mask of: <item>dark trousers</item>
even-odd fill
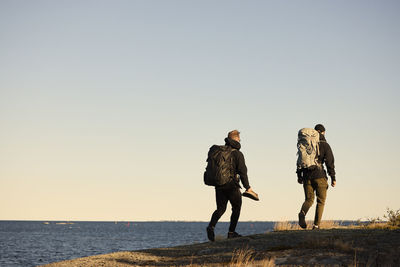
[[[322,216],[324,209],[328,186],[327,179],[325,178],[318,178],[316,179],[306,179],[303,184],[304,191],[305,195],[305,200],[301,208],[301,213],[302,211],[305,215],[313,204],[314,200],[314,193],[317,197],[317,203],[314,221],[314,225],[319,225],[321,221]]]
[[[236,228],[239,218],[241,209],[242,201],[242,197],[241,193],[237,184],[232,181],[225,185],[221,187],[216,187],[215,192],[216,190],[216,200],[217,208],[212,215],[209,225],[214,228],[221,216],[225,213],[227,206],[228,200],[232,207],[232,212],[230,220],[229,232],[234,232]]]

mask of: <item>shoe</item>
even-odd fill
[[[210,241],[214,242],[215,240],[214,227],[209,226],[205,229],[207,230],[207,236]]]
[[[235,238],[242,237],[242,235],[241,235],[236,232],[228,232],[227,238],[230,239],[231,238]]]
[[[319,226],[318,225],[314,225],[312,229],[313,230],[319,230]]]
[[[245,192],[241,194],[245,197],[247,197],[251,199],[256,201],[260,201],[259,200],[258,194],[252,191],[248,192],[249,191],[245,191]]]
[[[307,225],[305,219],[305,215],[302,210],[298,215],[299,221],[298,223],[301,228],[306,229],[307,227]]]

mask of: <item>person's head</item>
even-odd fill
[[[240,132],[237,130],[233,130],[228,133],[228,138],[234,140],[238,142],[240,142]]]
[[[314,129],[318,131],[319,133],[325,135],[325,131],[326,131],[325,127],[321,124],[316,124],[318,125],[315,125]]]

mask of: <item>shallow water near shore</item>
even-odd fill
[[[94,255],[103,254],[120,251],[127,251],[151,248],[167,247],[197,243],[208,241],[205,230],[208,222],[81,222],[29,221],[0,221],[0,266],[35,266],[65,260]],[[273,230],[275,222],[239,222],[236,231],[243,235],[248,235],[268,232]],[[226,237],[229,226],[229,222],[219,222],[216,227],[215,232],[217,236]]]

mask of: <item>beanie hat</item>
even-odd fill
[[[318,124],[313,128],[319,132],[325,132],[325,128],[322,124]]]

